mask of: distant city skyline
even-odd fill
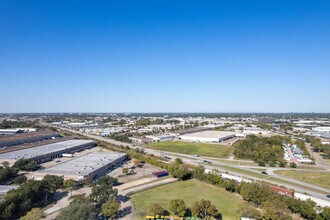
[[[307,1],[281,1],[277,0],[263,1],[161,1],[44,1],[2,0],[0,4],[0,113],[87,112],[156,112],[169,113],[174,112],[227,113],[234,112],[241,113],[318,112],[325,113],[330,112],[330,2],[325,0]]]

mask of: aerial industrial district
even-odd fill
[[[181,114],[1,114],[0,122],[0,219],[139,219],[261,219],[316,219],[320,220],[330,219],[330,115],[302,114]]]

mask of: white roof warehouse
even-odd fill
[[[74,179],[78,181],[83,180],[87,178],[91,178],[93,179],[97,177],[105,174],[119,165],[127,159],[127,155],[123,153],[111,152],[92,153],[57,165],[46,169],[35,172],[35,177],[41,179],[43,176],[48,174],[62,176],[66,179]]]
[[[6,153],[0,154],[0,161],[7,161],[13,163],[17,160],[22,158],[31,159],[37,161],[38,163],[42,163],[51,160],[55,158],[60,157],[65,153],[72,153],[84,150],[95,146],[95,142],[90,140],[69,140],[60,142],[39,146],[10,152]]]
[[[179,137],[181,140],[195,142],[211,142],[216,143],[224,141],[232,138],[236,136],[234,132],[220,131],[200,131],[202,132],[197,132],[188,134],[180,135]]]

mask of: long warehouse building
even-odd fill
[[[198,132],[187,134],[181,135],[180,134],[179,139],[186,141],[195,142],[204,142],[217,143],[222,142],[229,139],[233,138],[237,135],[233,132],[221,131],[201,131],[203,132]]]
[[[98,177],[104,175],[118,166],[127,159],[127,155],[123,153],[111,152],[106,153],[105,151],[101,153],[91,153],[81,157],[74,159],[68,161],[46,169],[35,172],[34,179],[42,179],[46,174],[62,176],[66,179],[73,179],[79,181],[81,181],[89,178],[93,179]]]
[[[41,141],[58,137],[60,137],[61,136],[57,133],[51,131],[45,130],[43,131],[39,131],[31,132],[21,133],[10,135],[6,135],[4,136],[0,135],[0,148],[23,144],[28,143],[34,142]]]
[[[69,153],[73,153],[87,149],[95,146],[95,142],[90,140],[68,140],[66,141],[60,142],[39,146],[10,152],[6,153],[0,154],[0,162],[5,161],[12,163],[22,158],[35,160],[38,163],[42,163],[51,160],[55,158],[62,157],[62,154]]]

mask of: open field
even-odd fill
[[[330,189],[330,172],[321,172],[311,171],[313,172],[307,171],[301,171],[287,170],[283,170],[281,171],[276,171],[276,174],[283,176],[284,176],[298,180],[308,183],[314,184],[322,187]]]
[[[169,142],[162,142],[149,144],[148,147],[154,149],[178,153],[181,153],[195,155],[214,157],[223,158],[228,158],[232,153],[234,149],[233,147],[217,144],[194,143],[184,142],[173,142],[167,141]]]
[[[299,169],[303,169],[316,170],[326,170],[324,168],[313,165],[304,165],[296,167]]]
[[[153,203],[159,203],[163,208],[167,209],[168,206],[171,199],[183,199],[187,205],[187,206],[191,206],[195,201],[202,199],[209,199],[217,208],[222,214],[224,220],[237,219],[241,215],[239,207],[243,204],[243,199],[239,195],[228,192],[221,188],[216,187],[196,180],[190,180],[188,181],[182,181],[165,185],[151,189],[135,194],[131,196],[132,201],[135,207],[139,213],[144,214],[146,209]],[[197,192],[203,192],[201,193],[195,193]]]

